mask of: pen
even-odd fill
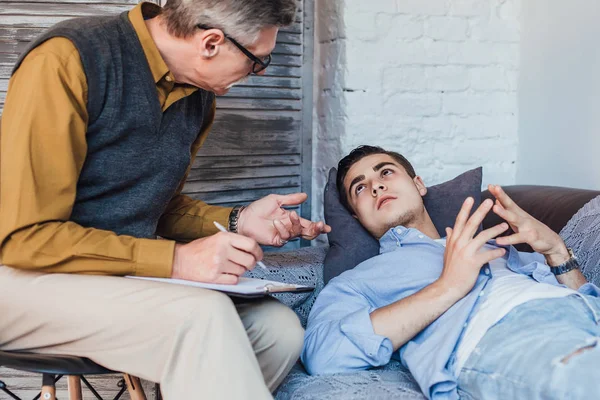
[[[214,225],[221,231],[223,232],[227,232],[226,228],[216,221],[213,221]],[[259,265],[262,269],[267,270],[268,270],[264,263],[261,261],[257,261],[257,265]]]

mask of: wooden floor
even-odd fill
[[[39,393],[41,386],[41,375],[33,374],[2,368],[0,368],[0,381],[4,381],[9,390],[24,400],[31,400]],[[117,385],[122,375],[101,375],[97,376],[85,376],[90,383],[103,398],[112,400],[120,389]],[[67,381],[64,376],[57,384],[57,398],[61,400],[68,400],[67,387]],[[154,383],[143,381],[142,383],[148,400],[155,400]],[[87,388],[82,382],[84,400],[95,400],[96,398]],[[10,396],[0,390],[0,400],[12,400]],[[131,399],[126,391],[120,399]]]

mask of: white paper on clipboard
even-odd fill
[[[282,282],[260,279],[244,277],[240,278],[238,284],[234,285],[213,284],[190,281],[178,279],[164,278],[138,277],[136,276],[127,276],[127,278],[147,280],[165,283],[189,286],[220,291],[233,295],[239,295],[245,297],[256,297],[274,293],[295,292],[304,292],[314,290],[314,287],[292,284],[287,284]]]

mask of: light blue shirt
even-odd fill
[[[435,281],[440,277],[443,267],[444,246],[415,229],[398,226],[388,231],[380,240],[380,254],[331,280],[318,297],[309,316],[301,358],[309,374],[322,374],[362,370],[387,364],[392,357],[401,361],[411,372],[425,395],[432,399],[458,399],[457,378],[448,363],[483,289],[491,277],[489,265],[483,267],[471,292],[459,301],[426,328],[395,352],[389,338],[374,333],[370,317],[371,312],[414,294]],[[505,255],[508,268],[517,273],[528,275],[537,281],[555,285],[559,285],[540,253],[522,253],[510,246]],[[599,289],[589,282],[580,288],[578,292],[598,297]]]

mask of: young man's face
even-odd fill
[[[379,239],[388,229],[398,225],[409,227],[421,218],[425,212],[422,197],[426,194],[427,190],[420,177],[411,178],[400,164],[387,154],[374,154],[363,158],[354,164],[349,170],[344,180],[344,189],[355,216],[372,235]]]

